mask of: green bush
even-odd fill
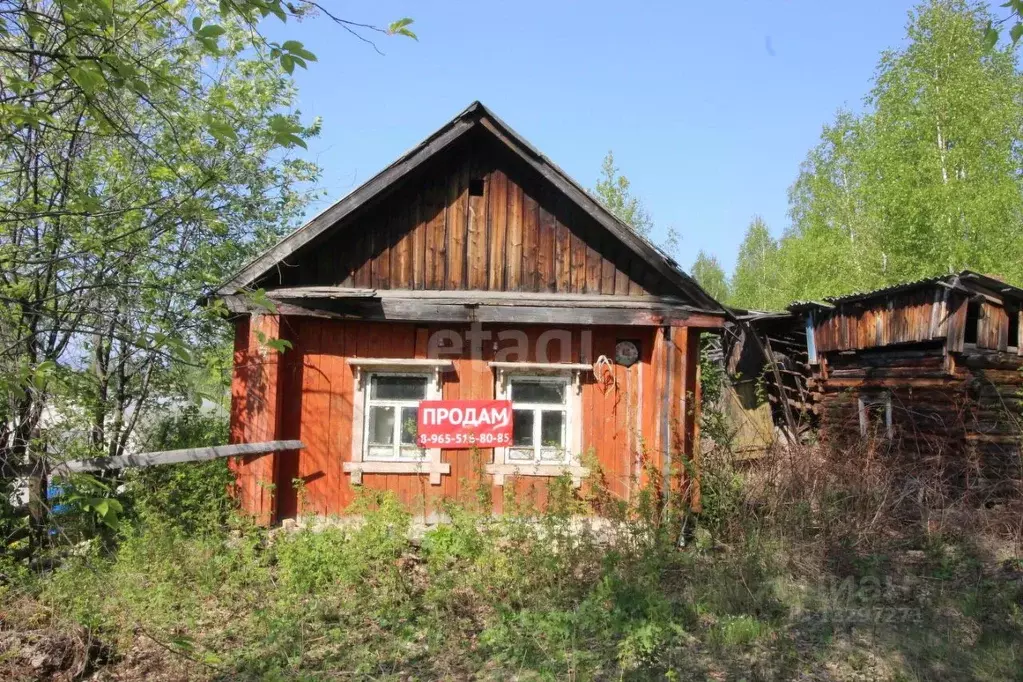
[[[682,549],[654,490],[616,508],[621,514],[592,527],[579,521],[584,502],[566,481],[555,481],[547,492],[552,504],[542,512],[523,503],[499,518],[478,509],[474,500],[445,507],[449,521],[417,536],[410,512],[392,495],[364,491],[345,518],[291,531],[269,531],[234,521],[222,530],[190,529],[154,513],[122,529],[115,554],[94,544],[50,574],[24,583],[52,622],[77,624],[118,653],[135,650],[140,631],[163,644],[167,666],[179,665],[188,679],[334,679],[341,670],[347,677],[383,679],[787,679],[830,675],[841,680],[857,674],[886,679],[940,679],[941,661],[957,661],[962,679],[1006,679],[1023,659],[1017,643],[1023,630],[1022,589],[983,570],[975,552],[954,538],[936,538],[921,546],[916,573],[902,572],[892,554],[838,534],[829,537],[831,554],[776,523],[766,506],[763,517],[750,517],[744,503],[729,507],[747,518],[700,531],[702,541]],[[920,610],[917,622],[847,624],[828,622],[828,614],[846,616],[907,607]],[[807,504],[808,524],[835,519],[836,508]],[[742,488],[726,494],[740,500],[751,492]],[[869,668],[883,655],[890,669]],[[882,635],[864,640],[865,631]]]
[[[230,494],[234,478],[225,458],[204,462],[180,464],[125,470],[125,496],[130,514],[144,522],[157,521],[173,523],[187,534],[216,531],[224,526],[235,506]],[[189,405],[179,413],[161,419],[145,437],[148,449],[156,451],[223,445],[228,442],[228,423],[225,416],[202,413],[198,407]]]

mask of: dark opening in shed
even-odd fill
[[[1008,348],[1018,348],[1019,344],[1020,320],[1020,316],[1019,309],[1015,307],[1007,307],[1008,319]]]
[[[982,316],[981,304],[979,300],[975,299],[968,302],[964,333],[964,343],[972,344],[976,344],[978,339],[978,334],[979,322]]]

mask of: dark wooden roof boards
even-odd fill
[[[279,273],[321,247],[325,239],[357,241],[366,230],[344,231],[386,200],[393,199],[397,187],[419,168],[419,178],[436,174],[422,169],[459,145],[472,145],[482,136],[535,176],[532,184],[546,186],[535,192],[551,198],[548,202],[564,209],[557,218],[544,212],[545,207],[519,190],[518,204],[508,201],[507,211],[520,210],[531,213],[522,221],[539,223],[533,237],[541,243],[529,243],[530,235],[509,235],[505,249],[541,250],[537,267],[568,274],[571,280],[530,288],[523,284],[521,290],[539,293],[538,298],[550,300],[584,292],[610,299],[610,294],[646,297],[657,309],[676,306],[683,317],[693,312],[723,317],[727,312],[672,260],[605,209],[584,189],[480,103],[475,102],[440,129],[340,201],[266,251],[211,294],[227,300],[244,291],[260,287],[273,275],[280,280],[267,285],[268,293],[289,283]],[[450,263],[466,263],[462,273],[451,273],[452,282],[428,282],[419,289],[465,289],[466,299],[485,292],[472,290],[501,287],[474,286],[485,276],[469,270],[470,264],[485,256],[486,247],[476,243],[470,218],[470,227],[463,241],[448,241],[449,256],[443,272],[452,269]],[[395,289],[410,289],[400,277],[398,285],[336,277],[335,287],[319,287],[305,299],[345,298],[341,289],[363,290],[362,298],[374,298],[381,285]],[[565,231],[560,223],[576,220],[601,226],[611,242],[595,245],[580,238],[575,226]],[[470,217],[475,197],[467,189],[468,178],[462,177],[455,189],[446,189],[449,202],[454,191]],[[629,267],[612,266],[611,276],[618,275],[609,291],[606,259],[622,257],[608,254],[628,254]],[[658,281],[657,291],[649,291],[636,283],[651,281],[654,277]],[[600,279],[603,261],[603,288],[591,284]],[[392,256],[390,268],[396,267],[399,255]],[[564,254],[565,262],[548,263]],[[566,266],[570,254],[575,258],[571,267]],[[293,304],[301,297],[287,296]],[[323,293],[333,288],[338,296]],[[400,267],[411,268],[403,259]]]

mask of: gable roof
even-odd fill
[[[227,296],[251,286],[274,269],[276,265],[318,237],[340,226],[346,218],[403,179],[411,172],[474,129],[482,128],[549,181],[577,206],[606,229],[626,248],[661,275],[700,308],[715,312],[724,312],[724,308],[706,292],[668,256],[607,210],[580,185],[496,116],[480,102],[476,101],[419,144],[342,199],[284,238],[251,262],[213,292],[213,296]]]

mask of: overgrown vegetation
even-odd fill
[[[25,496],[42,501],[37,480],[26,488],[20,475],[42,461],[118,455],[146,445],[142,433],[166,411],[182,404],[224,400],[223,376],[230,371],[230,348],[220,306],[196,303],[209,288],[298,224],[320,169],[292,154],[319,132],[319,120],[304,121],[296,107],[297,90],[290,76],[316,59],[299,40],[272,41],[263,34],[265,17],[276,24],[321,14],[342,30],[370,43],[365,34],[415,37],[407,17],[382,28],[338,17],[316,2],[272,0],[181,1],[147,0],[0,0],[0,552],[29,552],[46,538],[39,504],[22,510]],[[77,486],[91,489],[79,506],[92,506],[105,525],[115,524],[119,505],[103,488],[114,481],[94,480]]]
[[[149,514],[122,528],[115,553],[93,544],[80,545],[53,573],[25,575],[3,588],[0,670],[16,679],[47,679],[72,668],[132,675],[160,669],[164,679],[334,679],[342,677],[393,679],[611,679],[985,679],[1019,679],[1023,668],[1023,577],[1020,500],[982,510],[929,488],[928,480],[887,465],[868,451],[830,456],[822,449],[774,455],[743,471],[722,449],[705,453],[701,522],[686,547],[679,548],[677,520],[667,525],[655,490],[635,495],[631,504],[607,505],[600,490],[577,493],[564,481],[553,482],[546,512],[523,505],[496,519],[474,498],[446,507],[449,523],[418,532],[411,514],[390,496],[366,492],[345,518],[309,523],[297,531],[269,532],[234,518],[224,527],[211,517],[203,527],[185,528],[170,516]],[[583,523],[580,515],[598,504],[606,516]]]

